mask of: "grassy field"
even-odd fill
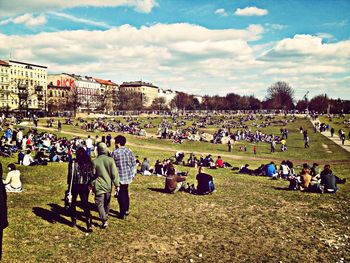
[[[130,186],[131,206],[130,215],[126,221],[117,219],[116,214],[119,210],[117,202],[113,199],[109,227],[104,230],[98,227],[99,222],[97,212],[93,211],[93,234],[84,233],[84,223],[79,220],[77,229],[69,226],[70,217],[64,212],[62,199],[66,188],[67,163],[51,163],[46,167],[19,167],[25,191],[18,194],[8,193],[8,201],[10,226],[5,230],[4,241],[4,262],[281,262],[350,262],[350,204],[350,184],[340,185],[340,190],[334,195],[324,195],[284,190],[288,185],[287,181],[238,174],[228,169],[210,170],[214,177],[217,192],[211,195],[201,196],[179,193],[172,195],[162,193],[165,178],[137,176]],[[301,119],[289,125],[288,152],[269,154],[269,145],[258,144],[258,154],[256,159],[251,152],[238,152],[235,145],[235,150],[229,154],[226,146],[206,143],[185,142],[181,145],[174,145],[168,140],[127,136],[131,148],[141,159],[147,155],[153,164],[155,160],[173,156],[177,150],[202,153],[225,154],[225,159],[235,166],[248,163],[254,168],[273,159],[278,163],[283,159],[293,159],[296,164],[302,164],[306,159],[310,163],[315,161],[332,163],[333,172],[340,177],[349,179],[350,155],[332,142],[321,135],[311,133],[311,127],[307,120]],[[310,134],[310,151],[303,148],[302,135],[297,131],[300,126],[307,127]],[[60,136],[73,136],[84,132],[78,128],[64,125]],[[178,170],[189,171],[188,183],[195,183],[196,169],[179,166]],[[3,167],[16,159],[2,158]],[[278,132],[280,127],[267,127],[272,132]],[[323,145],[327,145],[332,154],[327,153]],[[82,209],[80,211],[78,220],[82,218]],[[89,201],[93,204],[93,195]]]

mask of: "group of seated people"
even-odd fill
[[[311,192],[324,193],[335,193],[338,189],[337,184],[342,184],[346,182],[346,179],[341,179],[333,174],[329,164],[325,164],[323,171],[319,172],[318,163],[314,163],[311,167],[306,163],[303,164],[301,171],[298,175],[293,168],[293,163],[288,160],[282,162],[278,170],[274,162],[270,162],[269,164],[263,164],[256,169],[250,169],[248,163],[240,168],[239,169],[239,173],[244,174],[254,175],[267,176],[273,179],[283,178],[289,181],[289,190],[299,190]]]
[[[158,176],[165,176],[165,192],[170,193],[175,193],[179,191],[185,191],[189,193],[202,195],[211,193],[215,190],[213,178],[211,175],[204,173],[204,167],[202,166],[199,167],[198,172],[196,179],[198,183],[197,188],[192,184],[192,185],[186,182],[188,172],[177,171],[173,162],[171,159],[166,159],[162,161],[158,160],[156,162],[154,168],[151,168],[149,158],[145,157],[142,163],[138,160],[138,156],[136,156],[137,160],[138,168],[138,173],[147,176],[154,174]]]
[[[338,176],[334,175],[329,164],[325,165],[323,170],[319,174],[318,169],[318,164],[314,163],[312,167],[305,163],[299,175],[292,176],[288,178],[289,182],[290,180],[289,189],[294,190],[299,190],[308,192],[325,193],[336,193],[338,189],[338,184],[344,184],[346,181],[346,179],[340,179]]]
[[[203,195],[213,193],[215,190],[214,181],[212,176],[204,172],[204,167],[200,166],[198,170],[198,174],[196,175],[197,185],[196,189],[193,184],[191,185],[186,182],[187,176],[180,175],[172,164],[169,168],[168,173],[166,177],[165,184],[165,192],[174,194],[179,191],[184,191],[188,192],[192,194]]]
[[[201,167],[199,166],[206,167],[212,169],[223,168],[228,167],[232,167],[228,162],[224,162],[221,156],[218,156],[215,162],[211,154],[209,154],[205,157],[201,155],[198,159],[194,153],[190,153],[190,155],[186,163],[184,160],[185,156],[184,152],[179,152],[175,153],[176,164],[180,164],[191,167]]]

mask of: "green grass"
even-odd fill
[[[111,215],[109,227],[105,230],[98,228],[97,211],[93,212],[94,232],[87,236],[81,229],[68,226],[69,216],[62,213],[64,191],[66,187],[67,163],[51,163],[46,167],[19,167],[25,191],[18,194],[8,193],[8,201],[10,226],[4,231],[4,262],[190,262],[191,258],[195,262],[306,262],[336,262],[343,258],[345,262],[350,260],[349,225],[350,208],[349,204],[350,192],[350,184],[340,185],[340,190],[334,195],[324,195],[282,190],[289,185],[287,181],[237,174],[229,169],[208,170],[214,177],[217,192],[211,195],[201,196],[179,193],[173,195],[165,194],[160,191],[164,186],[164,178],[137,176],[130,186],[131,214],[125,222]],[[314,145],[319,147],[307,152],[300,148],[290,148],[286,155],[279,153],[272,155],[262,152],[258,155],[266,160],[239,160],[227,157],[235,167],[247,162],[254,168],[270,161],[269,157],[298,159],[297,164],[309,159],[309,163],[320,160],[329,161],[341,159],[348,161],[332,165],[333,172],[341,177],[350,179],[349,171],[350,165],[348,156],[337,146],[317,134],[309,134],[315,138]],[[203,143],[186,143],[182,145],[173,145],[168,141],[139,138],[135,136],[127,136],[133,151],[142,158],[148,156],[153,164],[155,160],[173,156],[176,150],[181,149],[203,152],[224,153],[227,147]],[[310,128],[305,120],[299,120],[289,127],[291,137],[288,141],[296,143],[301,136],[297,130],[300,125]],[[177,170],[189,170],[188,183],[195,183],[196,169],[178,166]],[[323,143],[329,144],[334,151],[334,156],[327,156],[323,147],[318,146]],[[113,211],[120,211],[116,202],[113,198],[111,207]],[[16,159],[2,158],[3,167]],[[252,157],[251,153],[247,154],[234,152],[232,154],[240,154],[244,157]],[[84,223],[79,220],[78,225],[85,228]],[[74,128],[70,131],[83,132]],[[149,148],[157,145],[159,149]],[[89,201],[93,204],[93,195]],[[258,149],[263,148],[259,143]]]

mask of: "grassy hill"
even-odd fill
[[[131,206],[130,215],[126,221],[117,219],[116,215],[119,210],[116,200],[112,200],[111,211],[108,229],[100,229],[97,211],[93,211],[93,234],[87,234],[84,230],[85,224],[80,220],[83,214],[80,208],[77,229],[69,226],[70,218],[64,209],[62,200],[66,187],[67,163],[51,163],[47,166],[31,167],[19,167],[25,191],[17,194],[8,193],[9,220],[10,226],[5,231],[3,262],[239,262],[243,261],[254,262],[331,262],[350,261],[350,227],[349,223],[350,211],[349,154],[330,141],[319,134],[310,134],[311,149],[303,149],[298,127],[304,125],[311,131],[306,120],[299,120],[290,126],[289,150],[284,153],[279,152],[273,155],[269,154],[269,146],[258,146],[258,158],[254,158],[252,152],[237,152],[227,153],[227,146],[204,143],[186,142],[181,145],[173,145],[171,141],[152,138],[141,138],[134,136],[127,136],[132,149],[141,159],[147,155],[153,164],[156,159],[163,159],[172,156],[179,149],[191,152],[210,152],[214,155],[225,154],[225,159],[235,166],[249,163],[254,168],[273,159],[279,164],[280,160],[289,158],[295,160],[295,164],[300,164],[305,160],[331,163],[334,173],[349,180],[335,195],[305,193],[297,191],[286,191],[287,181],[238,174],[228,169],[208,170],[214,177],[217,192],[211,195],[199,196],[181,192],[173,195],[163,193],[164,178],[152,176],[146,177],[138,175],[130,186]],[[195,183],[196,169],[178,166],[178,170],[189,171],[188,183]],[[78,133],[85,133],[78,128],[64,125],[63,130]],[[0,158],[4,167],[16,159]],[[328,154],[322,144],[328,145],[333,154]],[[90,201],[93,208],[93,198],[91,194]],[[61,133],[65,136],[73,135]],[[235,155],[241,156],[238,160]]]

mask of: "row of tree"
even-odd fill
[[[253,110],[266,109],[289,110],[296,110],[303,111],[308,110],[322,113],[326,113],[328,110],[333,113],[342,113],[340,112],[349,113],[350,111],[350,101],[346,101],[339,99],[330,99],[326,94],[318,95],[309,100],[305,94],[303,99],[296,101],[293,88],[287,82],[276,82],[267,89],[267,94],[264,100],[261,101],[253,96],[241,96],[234,93],[230,93],[225,96],[204,96],[202,104],[193,96],[183,93],[179,93],[173,101],[177,108],[181,109],[198,110],[196,109],[217,110]]]
[[[139,92],[123,91],[102,94],[99,99],[100,103],[99,109],[93,109],[100,112],[106,112],[124,110],[167,110],[175,108],[182,110],[256,110],[265,109],[288,110],[295,110],[303,111],[307,110],[323,113],[329,111],[333,113],[350,112],[350,101],[346,101],[339,99],[331,99],[325,94],[319,95],[314,97],[309,101],[306,94],[303,99],[296,101],[293,88],[287,82],[276,82],[267,89],[267,94],[264,100],[260,100],[253,96],[242,96],[234,93],[230,93],[225,96],[204,96],[201,103],[196,96],[181,92],[177,93],[172,101],[169,104],[164,97],[160,97],[153,100],[151,106],[147,108],[143,107],[148,99]],[[76,112],[80,107],[85,108],[89,107],[88,103],[82,103],[79,99],[79,94],[73,91],[67,100],[66,108]]]

